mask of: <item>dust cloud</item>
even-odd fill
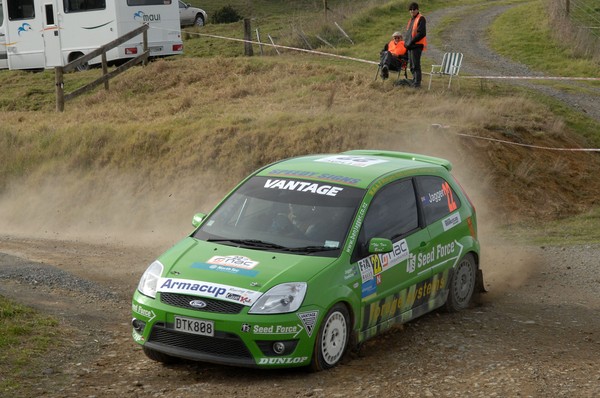
[[[0,235],[40,239],[69,240],[105,244],[116,243],[135,246],[156,246],[166,249],[192,231],[191,220],[194,213],[208,212],[233,185],[223,187],[227,172],[197,175],[179,175],[175,178],[153,178],[104,170],[84,175],[69,173],[29,177],[11,185],[0,197]],[[486,168],[474,163],[469,154],[471,149],[447,128],[429,124],[423,124],[408,132],[404,129],[386,134],[384,146],[380,143],[371,146],[397,151],[421,153],[446,158],[454,164],[453,173],[459,180],[477,209],[482,265],[487,289],[497,291],[522,284],[536,270],[537,256],[534,251],[502,242],[499,231],[504,216],[488,206],[490,198],[498,194],[486,181]]]
[[[200,176],[182,176],[175,180],[151,180],[146,177],[104,171],[85,176],[69,174],[46,176],[42,179],[32,177],[12,184],[0,198],[0,235],[63,240],[75,240],[93,243],[107,243],[116,242],[132,245],[172,244],[190,232],[192,216],[198,212],[208,212],[223,195],[224,189],[218,190],[215,176],[208,174]]]

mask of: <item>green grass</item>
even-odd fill
[[[45,355],[63,345],[61,334],[65,332],[60,328],[57,319],[41,315],[29,308],[15,303],[0,295],[0,376],[0,396],[14,396],[18,390],[21,395],[23,388],[31,387],[32,380],[39,379],[42,371],[48,365],[45,361]]]
[[[561,219],[544,223],[510,225],[504,226],[502,230],[505,237],[514,241],[526,241],[529,243],[541,245],[566,245],[593,244],[600,244],[600,207],[596,207],[588,211],[573,217]]]
[[[564,43],[557,42],[551,35],[552,26],[548,22],[547,10],[542,0],[537,0],[512,8],[495,20],[491,28],[491,41],[494,49],[507,57],[523,63],[537,70],[546,72],[552,76],[577,77],[599,77],[600,64],[589,58],[582,58],[574,55],[568,42]]]

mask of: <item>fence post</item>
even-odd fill
[[[245,48],[244,54],[247,56],[253,56],[253,50],[251,41],[252,39],[251,26],[250,19],[245,18],[247,19],[244,19],[244,50]]]
[[[263,48],[262,43],[260,37],[259,30],[257,27],[256,32],[256,34],[257,40],[259,44],[259,47],[261,56],[264,55],[263,50]]]
[[[146,52],[148,49],[148,33],[147,35],[148,30],[145,30],[143,33],[143,52]],[[149,61],[148,62],[148,57],[146,57],[143,63],[144,66],[147,66]]]
[[[106,52],[103,52],[102,55],[102,66],[103,76],[107,75],[108,71],[107,63],[107,59]],[[109,79],[104,80],[104,84],[105,90],[109,90]]]
[[[60,66],[55,67],[55,81],[56,103],[56,109],[59,113],[64,111],[64,91],[63,72],[63,68]]]
[[[568,16],[570,13],[570,0],[566,0],[566,15]]]

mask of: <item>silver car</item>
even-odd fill
[[[180,22],[181,26],[204,26],[207,20],[207,15],[205,11],[199,8],[194,7],[189,4],[179,0],[179,4]]]

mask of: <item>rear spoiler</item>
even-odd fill
[[[343,154],[348,155],[369,156],[373,156],[394,158],[408,160],[419,161],[432,164],[438,165],[443,167],[450,171],[452,170],[452,166],[451,162],[445,159],[425,155],[401,152],[380,150],[353,150],[349,151],[343,152]]]

